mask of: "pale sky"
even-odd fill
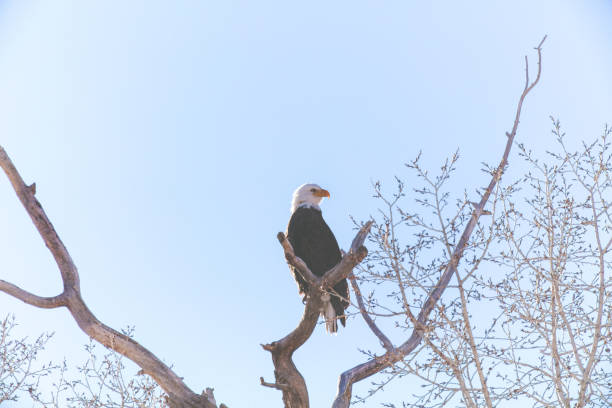
[[[423,151],[425,165],[435,170],[449,154],[460,148],[457,190],[472,192],[484,183],[480,162],[498,162],[524,80],[524,54],[536,69],[533,48],[546,33],[542,80],[526,102],[517,139],[540,153],[554,147],[549,115],[561,119],[570,145],[594,139],[612,118],[612,4],[608,1],[419,2],[397,1],[314,1],[303,3],[280,1],[0,1],[0,140],[27,182],[36,182],[39,198],[80,270],[83,296],[98,318],[116,329],[134,324],[138,341],[169,363],[195,391],[214,386],[216,397],[231,407],[282,407],[280,392],[259,386],[259,376],[273,380],[272,359],[259,345],[279,339],[295,328],[303,307],[275,236],[286,227],[292,190],[306,182],[316,182],[331,192],[331,199],[322,204],[324,216],[346,250],[353,235],[350,214],[363,221],[377,211],[370,184],[377,179],[389,183],[406,172],[403,164]],[[4,176],[0,178],[0,277],[41,295],[57,295],[61,289],[59,271]],[[321,326],[294,359],[307,381],[313,407],[331,406],[339,373],[364,360],[358,349],[381,349],[360,319],[351,319],[335,338],[326,334]],[[18,334],[33,336],[48,330],[56,332],[44,355],[45,360],[80,362],[86,338],[65,310],[38,310],[0,294],[0,315],[13,312],[20,324]],[[408,378],[399,381],[367,405],[400,401],[415,384]],[[356,395],[367,391],[368,379],[354,387]],[[390,337],[399,344],[404,340],[397,332]]]

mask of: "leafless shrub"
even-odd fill
[[[39,336],[32,342],[28,342],[28,338],[13,338],[12,332],[16,325],[14,316],[7,316],[0,323],[0,403],[7,401],[17,401],[21,394],[26,393],[32,393],[37,387],[41,379],[51,373],[56,366],[49,364],[44,364],[40,365],[36,360],[50,338],[52,334],[44,334]]]
[[[136,371],[136,366],[128,361],[121,355],[109,349],[102,353],[98,344],[92,340],[85,347],[87,358],[84,363],[76,367],[76,371],[70,370],[65,362],[53,373],[56,380],[53,384],[52,390],[46,399],[39,394],[33,396],[34,401],[40,406],[46,408],[92,408],[96,407],[115,408],[164,408],[168,407],[166,396],[158,385],[147,375]],[[133,334],[133,328],[129,328],[123,332],[131,338]],[[75,378],[69,379],[70,375]]]

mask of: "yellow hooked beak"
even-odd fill
[[[326,190],[324,189],[319,189],[321,190],[316,190],[313,194],[318,197],[325,197],[329,198],[330,197],[330,193]]]

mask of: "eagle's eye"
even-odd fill
[[[314,189],[313,187],[310,191],[313,193],[316,191],[315,187]]]

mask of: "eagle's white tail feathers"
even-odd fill
[[[326,293],[321,296],[322,304],[320,312],[326,323],[326,331],[332,334],[336,334],[338,329],[337,322],[337,318],[336,313],[331,303],[331,299],[330,294]]]

